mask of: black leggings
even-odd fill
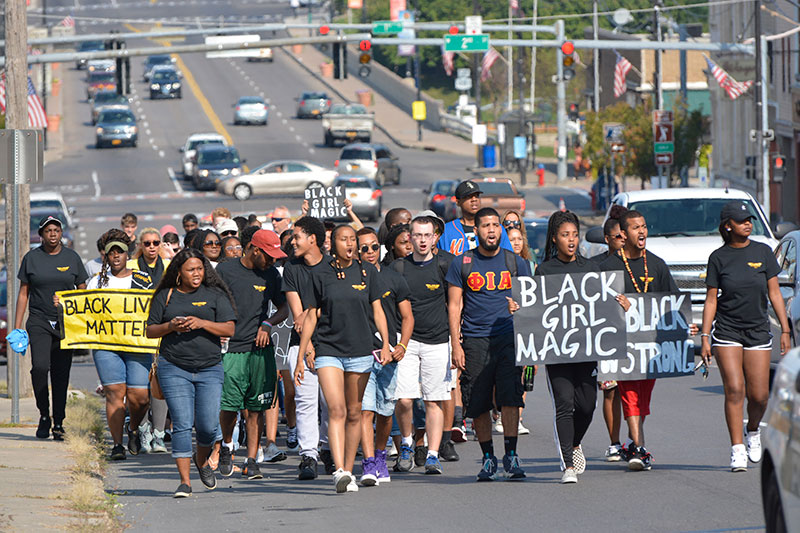
[[[580,444],[591,422],[596,403],[597,387],[596,362],[581,363],[553,364],[546,367],[550,391],[553,399],[555,412],[556,443],[559,447],[564,468],[573,468],[573,448]]]
[[[48,322],[42,319],[30,318],[26,325],[26,330],[29,336],[30,342],[32,384],[37,407],[41,416],[50,416],[50,404],[48,390],[48,372],[52,386],[53,416],[53,425],[61,425],[65,417],[65,408],[72,360],[73,350],[61,350],[60,345],[60,339]]]

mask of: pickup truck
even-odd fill
[[[334,104],[328,113],[322,117],[322,126],[324,134],[324,146],[333,146],[338,139],[347,143],[359,142],[370,143],[374,124],[374,113],[368,112],[364,106],[359,104]]]
[[[511,179],[487,177],[474,179],[472,181],[476,183],[482,192],[481,197],[481,207],[492,207],[498,211],[501,215],[509,210],[515,210],[524,215],[526,207],[526,203],[523,192],[519,191]]]

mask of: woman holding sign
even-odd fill
[[[577,483],[578,479],[577,475],[584,472],[587,463],[580,444],[591,422],[596,403],[597,388],[596,383],[597,362],[571,363],[551,364],[546,366],[549,387],[554,404],[555,412],[556,442],[559,447],[563,472],[561,483]],[[601,271],[598,264],[578,254],[580,224],[576,215],[571,212],[554,212],[549,219],[545,255],[545,260],[536,271],[535,275],[540,276],[556,274],[566,274]],[[630,306],[624,295],[618,295],[617,300],[624,309]]]
[[[766,409],[769,395],[769,378],[772,338],[767,311],[768,298],[781,325],[780,350],[782,356],[790,347],[790,330],[777,278],[780,268],[769,246],[750,240],[754,216],[743,202],[732,201],[722,207],[719,230],[725,244],[713,252],[709,258],[706,282],[708,289],[703,313],[702,334],[702,356],[706,365],[710,364],[713,352],[719,366],[725,393],[725,414],[731,442],[731,471],[746,471],[749,458],[752,463],[760,462],[762,455],[759,424]],[[747,400],[748,421],[745,435],[743,427],[742,413],[745,396]]]
[[[190,458],[193,458],[203,484],[210,490],[216,489],[216,479],[208,461],[212,445],[221,438],[218,420],[224,374],[221,361],[220,338],[234,335],[236,317],[233,300],[227,287],[200,251],[191,248],[180,251],[170,264],[152,299],[146,334],[148,338],[161,338],[158,368],[158,379],[168,405],[173,424],[172,443],[172,456],[176,460],[181,482],[173,496],[184,497],[191,495],[190,473]],[[193,425],[197,435],[197,452],[193,457],[191,438]]]
[[[131,415],[127,430],[128,436],[128,451],[133,455],[138,455],[140,448],[140,425],[146,414],[148,406],[149,372],[152,360],[152,355],[128,352],[104,350],[92,350],[94,363],[105,394],[107,423],[113,440],[113,445],[110,455],[111,460],[123,460],[127,457],[122,442],[126,405]],[[128,255],[131,239],[122,229],[111,229],[101,236],[100,241],[104,253],[103,264],[100,272],[91,278],[87,284],[87,289],[152,289],[153,283],[149,274],[138,270],[133,270],[127,267]]]

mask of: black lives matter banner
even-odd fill
[[[512,278],[512,297],[521,307],[514,315],[516,365],[575,363],[625,358],[625,324],[624,311],[614,297],[625,289],[621,271],[611,271]]]
[[[308,215],[315,218],[324,219],[328,218],[332,219],[343,218],[347,218],[347,210],[344,205],[345,195],[344,185],[321,187],[310,187],[304,190],[304,198],[308,201],[309,207]]]
[[[128,290],[98,289],[88,290],[61,291],[56,293],[60,300],[62,336],[61,349],[95,349],[144,353],[155,353],[158,349],[160,340],[146,338],[145,333],[153,291],[145,290]]]
[[[601,361],[598,369],[600,381],[614,380],[621,381],[694,375],[694,344],[688,337],[688,331],[691,320],[691,303],[689,295],[684,293],[638,293],[626,295],[631,305],[625,317],[626,322],[627,342],[626,359]]]
[[[291,336],[291,332],[294,326],[292,315],[289,313],[287,318],[282,322],[274,326],[271,331],[271,342],[274,348],[275,359],[280,363],[288,364],[289,348]],[[270,300],[269,309],[269,315],[272,315],[278,310]]]

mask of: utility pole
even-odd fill
[[[768,141],[764,138],[764,134],[769,128],[767,112],[766,83],[766,62],[762,56],[765,52],[766,46],[762,39],[761,0],[755,0],[754,9],[755,55],[756,59],[755,70],[755,126],[758,151],[761,167],[761,202],[771,220],[771,212],[769,184],[769,164]]]
[[[47,116],[47,75],[48,65],[43,62],[41,71],[42,73],[42,105],[45,112],[45,116]],[[47,0],[42,0],[42,25],[46,32],[47,30],[46,36],[49,36],[46,12],[47,12]],[[47,128],[43,128],[43,140],[44,148],[46,151],[48,145],[47,136]]]
[[[599,112],[600,107],[599,103],[600,95],[599,65],[600,55],[600,51],[598,48],[594,48],[593,53],[593,75],[594,79],[593,94],[593,109],[595,113]],[[595,41],[598,40],[599,27],[598,12],[598,0],[593,0],[593,37]]]
[[[654,77],[655,107],[658,111],[663,109],[662,74],[662,50],[654,50],[655,62]],[[655,33],[655,40],[661,42],[662,38],[661,34],[660,11],[663,4],[662,0],[657,0],[654,11],[654,18],[653,29]],[[659,187],[661,186],[664,169],[663,165],[657,165],[658,173]]]
[[[530,109],[532,115],[535,110],[535,88],[536,74],[537,52],[537,48],[533,47],[531,50],[531,68],[530,91]],[[532,23],[535,27],[537,23],[538,15],[538,0],[533,0],[533,14]],[[532,39],[537,40],[537,33],[535,30],[532,34]]]
[[[416,101],[421,101],[422,99],[421,95],[420,58],[420,46],[416,45],[415,47],[414,62],[414,69],[416,92]],[[420,21],[419,0],[414,0],[414,21]],[[422,142],[422,121],[417,120],[417,138],[418,142]]]
[[[564,76],[563,55],[560,45],[556,50],[557,72],[556,74],[557,78],[557,139],[558,143],[557,164],[557,178],[559,182],[567,179],[567,164],[566,160],[567,154],[566,127],[566,106],[565,104],[566,92]],[[563,43],[565,39],[564,21],[560,19],[555,22],[556,34],[556,38],[559,43]]]
[[[512,47],[507,45],[506,49],[507,81],[507,101],[506,108],[509,112],[512,108],[513,92],[513,76]],[[511,29],[512,21],[512,10],[511,3],[509,0],[508,5],[508,23],[509,27],[507,35],[508,39],[512,40],[512,33]]]
[[[5,9],[6,129],[26,129],[28,125],[27,102],[27,35],[26,4],[25,0],[6,0]],[[20,259],[29,248],[30,215],[29,184],[8,184],[3,188],[6,201],[5,258],[8,276],[7,287],[8,330],[14,329],[16,318],[16,303],[18,292],[17,273]],[[30,369],[30,357],[23,357],[8,348],[8,374],[9,392],[12,398],[12,406],[11,423],[19,423],[19,397],[28,395],[31,389],[29,372],[22,372]]]
[[[524,92],[524,86],[525,80],[523,68],[523,64],[524,58],[521,50],[519,50],[517,56],[517,68],[519,100],[518,119],[519,135],[527,137],[525,127]],[[520,172],[520,185],[525,188],[526,184],[527,157],[517,159],[519,174]],[[524,37],[520,31],[516,37],[521,40]],[[533,135],[531,135],[530,142],[533,142]]]
[[[472,54],[474,87],[474,94],[476,102],[476,124],[481,125],[481,57],[477,54]],[[480,145],[476,145],[476,158],[477,168],[483,168],[483,152]],[[479,0],[473,0],[473,15],[480,15],[480,9]]]

